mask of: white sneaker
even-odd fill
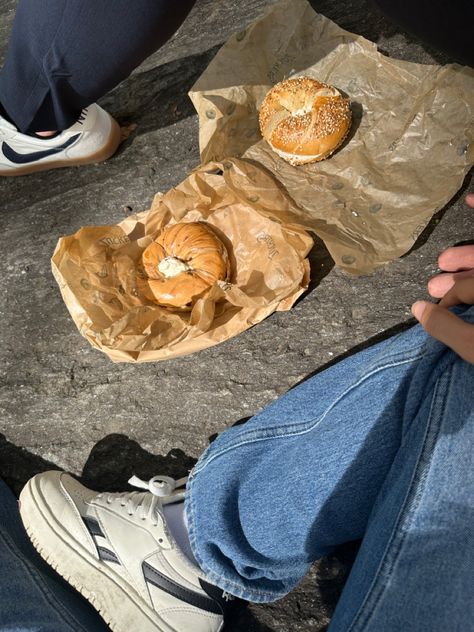
[[[121,139],[120,128],[117,122],[96,103],[83,110],[79,120],[71,127],[52,138],[39,138],[20,133],[13,125],[0,116],[0,175],[7,176],[22,175],[48,169],[99,162],[107,159],[116,151]]]
[[[167,477],[155,477],[147,484],[133,476],[131,484],[151,490],[144,493],[97,493],[84,487],[68,474],[53,471],[37,475],[28,482],[20,496],[20,510],[22,519],[29,536],[39,553],[67,581],[87,598],[114,632],[219,632],[223,626],[223,613],[226,601],[232,598],[208,582],[200,569],[189,561],[176,545],[167,528],[161,509],[162,505],[184,498],[184,491],[175,491],[177,486],[182,486],[187,479],[176,481]]]

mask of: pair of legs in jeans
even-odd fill
[[[311,377],[262,411],[244,425],[227,430],[203,453],[188,481],[185,505],[190,541],[195,558],[211,582],[230,593],[255,602],[273,601],[288,593],[304,576],[312,562],[346,541],[363,539],[360,549],[329,628],[331,632],[468,631],[474,619],[472,588],[474,577],[472,438],[474,431],[474,366],[434,339],[418,325],[404,333],[362,351]],[[20,631],[102,630],[101,623],[81,601],[48,572],[19,531],[17,510],[2,487],[0,557],[4,580],[0,585],[1,629]],[[474,307],[458,309],[464,320],[474,324]]]

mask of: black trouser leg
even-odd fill
[[[385,14],[405,30],[415,35],[430,45],[446,53],[456,61],[474,66],[474,0],[374,0]]]
[[[74,123],[83,108],[94,102],[127,77],[142,61],[165,43],[181,25],[194,4],[194,0],[19,0],[5,63],[0,75],[0,102],[8,116],[22,132],[65,129]]]

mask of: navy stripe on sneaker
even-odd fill
[[[177,583],[168,577],[164,575],[145,562],[143,562],[142,567],[144,576],[146,581],[182,601],[200,609],[215,614],[222,615],[222,608],[217,602],[210,598],[188,589]]]
[[[234,601],[235,597],[224,591],[216,586],[212,585],[205,581],[201,578],[199,578],[199,582],[203,590],[216,602],[220,605],[221,609],[221,613],[224,615],[229,605],[229,601]]]
[[[106,561],[118,564],[121,564],[118,558],[114,552],[107,548],[99,545],[95,539],[95,536],[99,536],[106,539],[104,534],[97,520],[93,518],[87,516],[83,516],[82,519],[86,527],[89,532],[93,537],[94,543],[96,547],[99,558],[103,561]]]
[[[85,515],[82,519],[91,535],[105,537],[99,524],[97,520],[93,518],[86,516]]]
[[[82,134],[78,133],[70,138],[61,145],[56,147],[41,151],[33,152],[26,154],[21,154],[17,152],[4,141],[2,144],[2,151],[5,157],[11,162],[15,164],[24,164],[36,161],[49,156],[59,153],[72,145]]]
[[[97,550],[100,558],[101,560],[110,562],[121,565],[120,564],[120,562],[118,558],[115,554],[115,553],[108,549],[107,548],[96,545]]]

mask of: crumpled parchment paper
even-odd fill
[[[201,161],[221,160],[228,156],[241,156],[265,166],[284,186],[299,207],[299,223],[321,237],[338,265],[348,272],[358,274],[371,272],[377,267],[398,257],[410,249],[434,213],[445,205],[460,187],[474,160],[474,70],[454,64],[445,66],[423,65],[389,58],[378,52],[375,44],[362,37],[346,31],[313,10],[306,0],[283,0],[245,30],[231,37],[218,53],[193,88],[190,95],[199,114]],[[292,167],[277,156],[261,138],[258,126],[258,109],[267,91],[280,80],[297,75],[306,75],[334,85],[351,99],[354,119],[350,135],[344,144],[331,158],[311,165]]]
[[[129,217],[116,226],[85,226],[73,235],[61,238],[52,257],[52,269],[67,307],[81,334],[94,346],[118,362],[149,362],[185,355],[216,344],[240,333],[278,310],[288,310],[309,284],[309,264],[306,258],[313,244],[312,237],[294,220],[299,217],[294,203],[267,172],[245,161],[228,160],[223,163],[213,163],[200,167],[178,186],[164,195],[157,194],[149,211]],[[197,300],[190,313],[172,311],[148,300],[141,289],[141,254],[165,226],[181,221],[207,221],[227,246],[233,273],[228,281],[216,283],[205,296]]]

